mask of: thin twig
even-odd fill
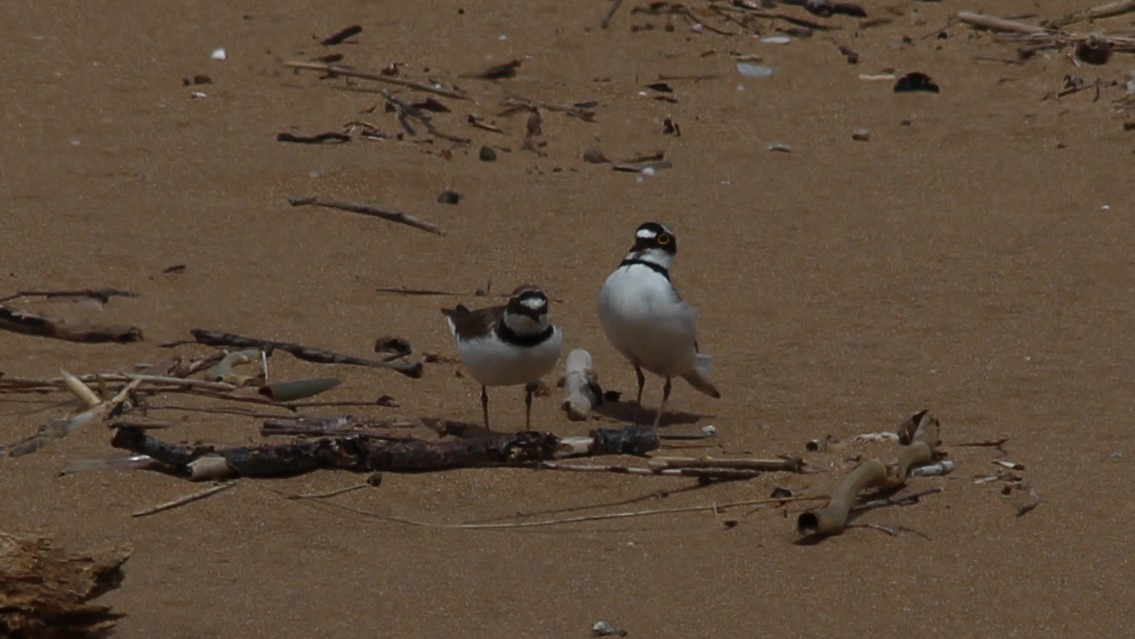
[[[63,297],[83,297],[97,300],[102,303],[108,303],[111,297],[120,297],[137,298],[138,293],[110,288],[104,289],[91,289],[59,291],[24,290],[0,299],[0,303],[24,297],[43,297],[49,299]]]
[[[406,225],[439,235],[444,236],[445,232],[442,228],[434,224],[399,211],[389,210],[361,203],[326,200],[313,196],[311,197],[297,197],[289,198],[289,203],[293,206],[318,206],[343,210],[376,217],[389,221]]]
[[[401,287],[380,287],[375,290],[380,293],[400,294],[410,296],[454,296],[458,297],[487,296],[483,291],[478,291],[471,293],[429,289],[416,289]]]
[[[650,461],[651,466],[669,468],[731,469],[773,472],[791,472],[798,473],[803,472],[803,459],[796,457],[784,459],[723,459],[705,458],[701,459],[687,458],[658,458]]]
[[[295,500],[316,499],[323,499],[336,496],[372,486],[370,482],[364,482],[322,493],[307,493],[291,494],[285,495],[287,499]]]
[[[332,76],[343,76],[361,78],[383,83],[405,87],[420,91],[431,93],[455,99],[474,101],[471,97],[462,92],[404,79],[375,73],[361,71],[338,65],[333,65],[311,62],[292,61],[284,63],[286,67],[301,70],[308,70],[324,72]]]
[[[973,26],[990,30],[1032,35],[1053,34],[1053,31],[1044,27],[1029,24],[1013,20],[966,11],[960,11],[955,15],[958,21]]]
[[[411,136],[416,134],[405,118],[412,117],[422,123],[431,135],[459,144],[467,144],[472,141],[468,138],[464,138],[442,132],[433,125],[432,120],[419,109],[408,103],[396,98],[388,91],[384,89],[379,92],[392,104],[399,110],[399,121]]]
[[[132,513],[132,517],[142,517],[147,516],[168,510],[208,497],[233,487],[239,482],[239,479],[234,479],[213,486],[209,488],[180,498],[172,501],[161,504],[139,511]]]
[[[443,524],[424,522],[402,517],[380,514],[339,504],[327,503],[326,505],[369,517],[419,527],[450,529],[503,529],[535,527],[604,520],[619,519],[668,514],[706,511],[717,512],[729,508],[762,504],[780,504],[793,502],[828,499],[829,496],[809,496],[747,500],[728,503],[613,513],[521,522]]]
[[[603,472],[621,474],[693,477],[710,480],[740,480],[756,478],[762,475],[763,471],[753,470],[722,468],[647,468],[612,465],[566,464],[555,462],[535,462],[531,467],[541,470],[550,470],[584,472]]]
[[[603,16],[600,23],[602,29],[607,29],[611,20],[621,5],[623,0],[609,0],[609,5]]]
[[[1112,17],[1135,11],[1135,0],[1121,0],[1102,5],[1086,10],[1073,13],[1051,21],[1046,21],[1047,24],[1055,28],[1060,28],[1077,22]]]

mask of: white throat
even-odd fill
[[[547,314],[539,315],[539,321],[534,321],[528,316],[512,313],[506,311],[503,315],[503,321],[506,327],[513,332],[519,335],[537,335],[546,331],[550,324]]]
[[[661,249],[655,248],[650,248],[639,251],[633,251],[627,254],[624,260],[632,260],[648,262],[656,265],[668,271],[671,270],[672,264],[675,256]]]

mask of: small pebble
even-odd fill
[[[773,69],[767,66],[747,61],[737,63],[736,67],[738,72],[743,76],[755,78],[763,78],[773,76]]]
[[[461,198],[460,194],[456,193],[457,192],[447,190],[440,194],[437,200],[438,203],[455,205],[459,202]]]
[[[592,146],[585,150],[583,157],[584,162],[597,164],[604,163],[609,163],[610,161],[599,147]]]
[[[864,128],[858,128],[853,131],[852,135],[852,139],[856,141],[867,141],[871,138],[868,130]]]
[[[494,150],[487,146],[481,146],[479,153],[479,159],[486,162],[491,162],[497,160],[497,155]]]
[[[212,60],[219,61],[225,61],[227,58],[227,51],[223,48],[217,48],[212,51],[210,56]]]
[[[616,636],[625,637],[628,633],[626,630],[620,629],[605,621],[600,620],[593,625],[592,632],[592,637]]]
[[[793,150],[791,146],[786,144],[780,143],[771,143],[767,146],[767,150],[775,152],[780,152],[787,153]]]

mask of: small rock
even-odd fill
[[[616,636],[625,637],[628,633],[627,631],[616,627],[605,621],[600,620],[593,625],[592,632],[592,637]]]
[[[584,162],[597,164],[604,163],[610,163],[610,161],[599,147],[592,146],[585,150],[583,157]]]
[[[486,162],[492,162],[497,159],[497,155],[494,150],[487,146],[482,146],[479,151],[479,159]]]
[[[868,141],[870,137],[869,131],[864,128],[858,128],[853,131],[852,135],[852,139],[856,141]]]
[[[897,93],[910,92],[922,92],[939,93],[940,89],[938,85],[926,74],[919,72],[911,72],[899,78],[894,86],[893,91]]]
[[[461,195],[453,191],[448,190],[441,193],[438,197],[437,201],[438,203],[454,205],[458,204],[459,200],[461,199]]]
[[[791,146],[787,144],[781,143],[771,143],[767,146],[767,150],[775,152],[789,153],[793,150]]]
[[[212,60],[219,61],[225,61],[227,58],[227,51],[223,48],[217,48],[212,51],[210,56]]]

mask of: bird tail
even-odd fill
[[[456,324],[456,320],[465,316],[470,313],[469,309],[463,305],[457,305],[454,309],[442,308],[441,310],[442,314],[446,317],[448,325],[452,334],[456,336],[457,332]]]
[[[712,368],[712,357],[704,354],[697,354],[695,357],[695,369],[682,377],[697,390],[705,394],[715,398],[720,398],[720,393],[709,379],[709,374]]]

